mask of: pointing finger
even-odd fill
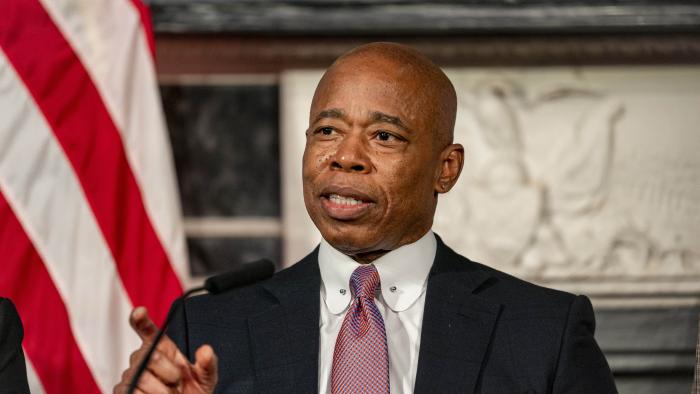
[[[157,336],[159,329],[150,318],[145,307],[137,307],[132,312],[129,319],[131,327],[139,336],[143,342],[140,350],[145,350],[149,348]],[[180,352],[177,346],[167,335],[163,335],[156,348],[178,364],[189,365],[188,361]]]
[[[152,342],[157,334],[158,328],[152,320],[151,320],[145,307],[137,307],[132,312],[129,320],[131,326],[134,330],[144,342]]]

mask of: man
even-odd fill
[[[24,357],[22,349],[23,330],[21,321],[13,304],[9,299],[4,298],[0,298],[0,394],[5,393],[29,393]]]
[[[430,231],[439,194],[449,191],[458,179],[463,163],[464,147],[452,142],[457,100],[453,86],[441,70],[416,51],[397,44],[377,43],[362,46],[342,56],[326,72],[314,93],[303,163],[304,200],[309,214],[324,238],[320,246],[304,259],[265,282],[219,296],[206,295],[189,299],[138,385],[142,392],[242,392],[425,393],[492,393],[543,392],[612,393],[616,390],[607,364],[593,337],[594,319],[589,299],[532,285],[457,255]],[[123,392],[156,329],[142,308],[134,310],[130,321],[145,343],[134,355],[115,392]]]

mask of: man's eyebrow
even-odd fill
[[[389,115],[379,111],[375,111],[370,114],[370,118],[371,122],[376,123],[387,123],[395,125],[403,130],[407,132],[411,132],[410,128],[404,124],[398,116]],[[314,123],[326,118],[345,119],[346,115],[342,109],[333,108],[331,109],[324,110],[319,113],[314,120]]]
[[[381,112],[376,111],[371,113],[371,120],[374,122],[379,122],[392,124],[397,126],[405,131],[409,132],[411,131],[401,120],[398,116],[394,116],[386,114]]]
[[[317,115],[314,121],[314,123],[322,119],[327,118],[333,118],[342,119],[346,118],[344,113],[341,109],[333,108],[334,109],[330,109],[322,111]]]

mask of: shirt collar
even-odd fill
[[[381,282],[381,294],[386,304],[392,311],[399,312],[408,309],[421,295],[425,290],[425,286],[428,274],[435,258],[437,243],[433,231],[428,231],[424,236],[414,243],[402,246],[382,256],[372,263],[379,273]],[[322,296],[329,310],[335,314],[340,314],[348,307],[352,298],[349,282],[351,274],[360,264],[334,248],[326,241],[322,239],[320,244],[318,256],[319,266],[322,280],[323,292]]]

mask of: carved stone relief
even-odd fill
[[[465,146],[466,160],[461,180],[451,192],[440,197],[434,228],[450,246],[470,258],[521,277],[564,289],[608,297],[621,295],[690,297],[696,301],[700,290],[700,128],[700,67],[588,67],[582,68],[476,69],[451,70],[449,74],[458,92],[459,104],[455,140]],[[283,78],[283,91],[295,92],[294,97],[283,96],[283,141],[303,137],[304,123],[317,74],[291,72]],[[307,250],[319,238],[312,225],[285,220],[286,230],[295,229],[295,245],[285,243],[287,263],[303,255],[297,247]],[[299,168],[303,142],[284,145],[284,164]],[[290,195],[285,187],[285,205],[303,207],[300,194]],[[299,229],[308,229],[307,243],[299,242]],[[303,89],[296,81],[308,84]],[[294,144],[296,151],[287,150]]]

